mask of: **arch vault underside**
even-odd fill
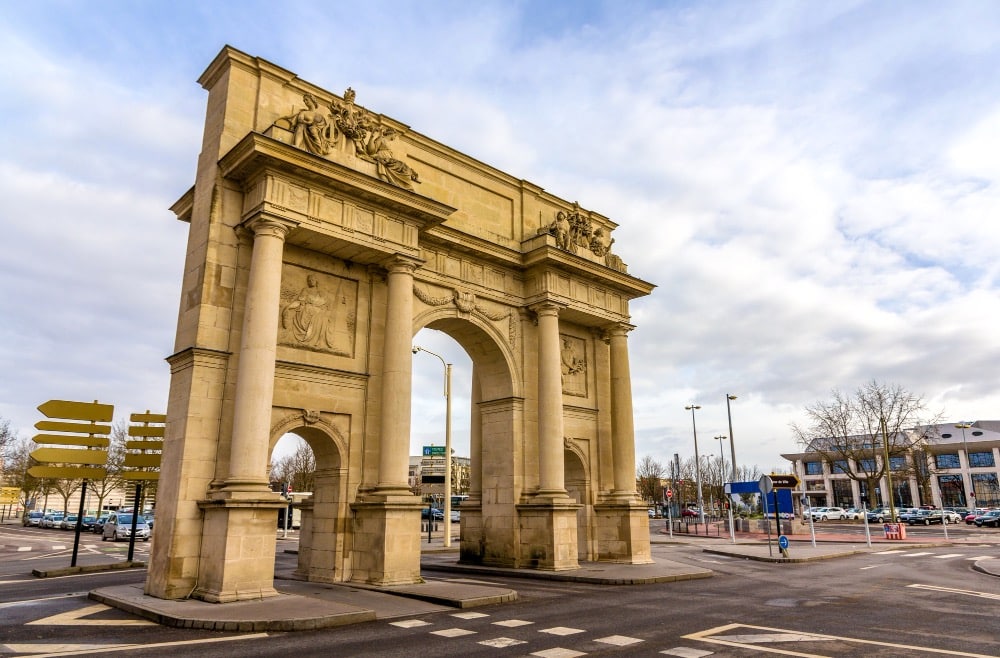
[[[317,456],[316,488],[302,515],[298,575],[317,582],[411,583],[420,581],[420,499],[407,488],[413,336],[424,326],[447,332],[467,351],[473,362],[470,493],[462,508],[459,560],[469,563],[552,570],[576,570],[581,560],[649,563],[648,514],[635,492],[635,459],[627,341],[630,300],[650,293],[653,286],[632,276],[612,250],[614,222],[474,160],[359,105],[352,89],[337,97],[279,67],[226,47],[199,80],[208,92],[208,113],[195,184],[172,208],[190,227],[171,383],[156,529],[146,589],[152,596],[226,602],[272,595],[277,511],[285,504],[268,487],[268,459],[276,440],[289,431],[305,438]]]

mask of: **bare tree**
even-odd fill
[[[660,501],[663,497],[663,490],[662,481],[666,473],[665,467],[659,462],[649,456],[644,456],[640,461],[637,467],[636,471],[640,496],[646,501],[651,502]]]
[[[291,490],[295,492],[310,492],[314,490],[316,463],[312,449],[299,437],[297,446],[293,453],[277,460],[272,463],[270,480],[287,483],[291,486]]]
[[[0,418],[0,475],[6,475],[7,467],[7,462],[9,458],[9,451],[13,450],[16,443],[19,438],[17,434],[11,427],[10,420]]]
[[[926,437],[920,428],[935,424],[939,419],[925,419],[926,409],[924,399],[894,384],[885,384],[872,380],[849,396],[835,389],[829,401],[819,401],[805,408],[810,424],[804,428],[793,423],[792,430],[801,446],[807,451],[819,454],[823,460],[829,463],[833,472],[840,472],[862,484],[865,491],[873,493],[882,477],[905,473],[905,456],[925,441]],[[889,505],[895,505],[889,495]]]

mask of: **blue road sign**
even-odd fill
[[[789,543],[787,536],[781,535],[778,539],[779,548],[783,550],[787,550]]]

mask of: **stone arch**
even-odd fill
[[[268,487],[267,462],[280,435],[295,432],[314,448],[323,485],[312,507],[308,557],[300,559],[300,572],[311,580],[350,580],[384,586],[420,582],[420,502],[408,485],[413,332],[422,327],[446,331],[473,359],[473,429],[479,440],[478,497],[463,504],[461,561],[562,571],[579,568],[578,557],[639,564],[649,560],[648,517],[635,492],[631,390],[627,342],[630,300],[650,294],[654,286],[631,275],[612,249],[615,221],[414,132],[403,123],[354,104],[354,91],[340,99],[274,65],[226,46],[199,79],[208,92],[208,110],[195,184],[171,208],[190,228],[171,374],[156,528],[146,586],[146,593],[168,599],[190,597],[221,603],[272,596],[276,515],[285,503]],[[336,110],[341,139],[308,130],[308,117]],[[277,108],[300,107],[305,87],[331,102],[284,118]],[[567,465],[574,494],[593,507],[583,518],[565,483]],[[586,551],[579,551],[578,526],[587,528]],[[580,444],[567,453],[565,436]]]
[[[301,512],[298,559],[296,575],[313,582],[338,582],[350,579],[350,558],[352,540],[350,520],[350,498],[348,490],[347,442],[341,431],[326,414],[302,409],[289,411],[279,414],[279,420],[272,426],[270,446],[272,451],[280,437],[290,433],[301,437],[312,448],[316,461],[316,471],[314,477],[314,489],[310,498],[299,505]]]
[[[583,446],[585,442],[568,438],[565,442],[564,453],[566,487],[568,495],[579,506],[577,510],[577,541],[580,560],[596,560],[596,550],[594,544],[593,528],[594,492],[591,485],[590,458]]]

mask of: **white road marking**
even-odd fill
[[[492,624],[496,625],[510,628],[534,624],[534,622],[522,620],[513,619],[509,620],[495,622]]]
[[[907,553],[900,556],[901,557],[916,557],[920,556],[933,555],[933,553],[927,552],[917,552],[915,553]]]
[[[860,570],[865,570],[877,568],[880,568],[880,565],[869,565],[871,566],[861,567]]]
[[[183,647],[195,645],[266,638],[270,636],[266,632],[248,635],[230,636],[218,638],[208,638],[192,640],[167,642],[149,644],[109,645],[101,648],[102,653],[125,651],[135,651],[139,649],[144,649],[174,647]],[[51,658],[76,655],[93,655],[93,651],[89,649],[79,651],[57,652],[36,655],[35,658]]]
[[[677,647],[662,651],[659,653],[666,655],[676,656],[680,658],[702,658],[713,654],[714,652],[685,647]]]
[[[937,559],[946,559],[951,558],[960,557],[964,554],[945,554],[941,555],[935,555],[934,558]]]
[[[961,594],[995,600],[1000,600],[1000,594],[987,593],[961,589],[930,585],[918,584],[913,584],[906,586],[910,588],[922,589],[947,593]]]
[[[75,592],[62,595],[32,599],[0,603],[0,609],[11,607],[24,606],[32,605],[41,602],[53,600],[69,599],[76,597],[86,597],[89,593],[85,591],[83,592]]]
[[[496,648],[504,648],[526,643],[526,641],[510,638],[502,637],[489,640],[480,641],[479,644]]]
[[[890,550],[880,551],[873,554],[878,555],[884,555],[901,553],[906,552],[902,549],[892,549]]]
[[[614,645],[615,646],[627,646],[638,643],[643,642],[643,640],[636,638],[617,635],[595,639],[594,641],[597,642]]]
[[[540,658],[577,658],[575,657],[586,655],[585,653],[562,648],[555,648],[537,652],[530,654],[532,656],[536,656]]]
[[[984,556],[979,556],[964,558],[967,560],[972,561],[976,561],[988,559],[996,559],[997,557],[998,556],[990,555],[986,555]]]
[[[488,614],[477,612],[462,612],[453,614],[451,616],[462,619],[475,619],[489,616]]]
[[[0,645],[0,651],[23,654],[63,654],[69,652],[89,652],[96,655],[105,650],[110,648],[125,647],[134,648],[136,645],[124,644],[114,644],[110,645],[94,644],[77,644],[61,643],[43,644],[12,644]]]
[[[132,619],[84,619],[85,617],[113,609],[109,606],[99,603],[93,605],[29,622],[25,625],[49,625],[84,626],[156,626],[156,623],[148,620],[136,618]]]
[[[551,634],[559,636],[566,636],[586,632],[582,629],[578,629],[565,627],[554,627],[547,629],[541,629],[539,632]]]
[[[458,637],[472,634],[476,634],[476,631],[458,628],[452,628],[448,629],[444,629],[430,632],[432,634],[444,637]]]
[[[388,622],[392,625],[403,628],[413,628],[428,625],[430,625],[430,622],[414,619],[404,620],[400,621]]]

